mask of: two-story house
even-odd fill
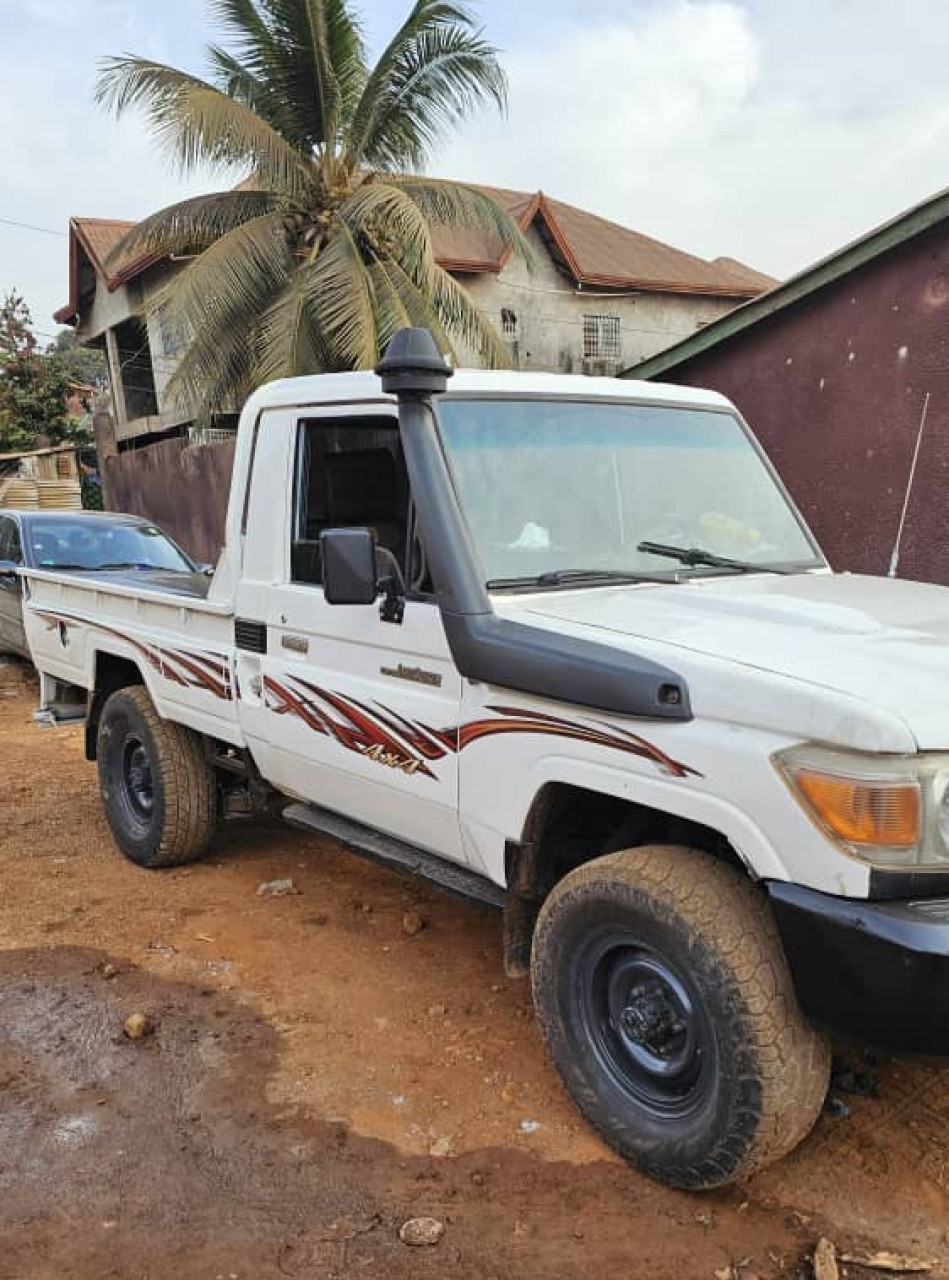
[[[432,229],[439,263],[466,287],[509,344],[517,368],[611,375],[677,342],[775,284],[771,278],[729,257],[708,261],[540,193],[481,188],[514,216],[535,252],[530,267],[504,253],[500,240],[465,229],[440,225]],[[189,415],[175,408],[165,389],[182,351],[182,336],[148,305],[180,262],[143,252],[114,259],[111,254],[132,223],[75,217],[70,222],[69,302],[55,315],[58,322],[75,325],[80,342],[103,348],[107,353],[114,404],[116,436],[120,447],[187,432]],[[226,430],[234,424],[225,416],[219,425]]]

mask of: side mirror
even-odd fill
[[[19,566],[13,561],[0,559],[0,579],[16,579]]]
[[[208,562],[202,562],[195,565],[195,571],[204,576],[211,577],[215,574],[215,564]]]
[[[365,528],[336,528],[322,531],[320,538],[324,593],[327,603],[333,605],[369,605],[374,603],[378,594],[375,540],[371,531]]]

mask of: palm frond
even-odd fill
[[[257,377],[260,383],[288,376],[298,372],[319,372],[330,366],[329,351],[311,315],[300,272],[297,272],[287,286],[262,314],[255,328],[253,339]]]
[[[398,262],[393,259],[375,259],[369,268],[377,300],[377,326],[380,354],[384,352],[395,331],[404,326],[427,328],[432,334],[440,351],[457,364],[456,347],[429,295],[418,288]]]
[[[489,368],[509,368],[511,364],[510,353],[492,323],[479,311],[471,295],[447,272],[438,267],[432,297],[432,305],[448,330],[477,358]]]
[[[339,104],[337,128],[347,122],[364,86],[367,74],[365,46],[361,27],[346,0],[309,0],[310,5],[317,3],[324,13],[327,56],[339,89]],[[339,139],[335,136],[326,139],[327,144],[335,145]]]
[[[394,171],[422,167],[433,147],[448,130],[484,103],[493,103],[502,111],[506,109],[507,80],[498,60],[498,51],[485,38],[470,9],[449,0],[416,0],[406,21],[394,37],[371,72],[348,131],[345,152],[346,165],[352,172],[361,164]]]
[[[205,51],[215,84],[223,92],[247,106],[270,125],[299,151],[306,152],[309,147],[306,137],[300,130],[288,103],[280,94],[276,93],[270,80],[257,74],[227,51],[217,45],[208,45]]]
[[[308,372],[372,368],[379,355],[372,287],[366,267],[346,224],[339,221],[334,232],[314,260],[299,269],[296,282],[304,312],[297,320],[297,333],[309,324],[311,333],[319,333],[324,347],[325,363],[322,370],[286,365],[283,371],[285,375]],[[271,370],[280,367],[276,352],[286,349],[283,338],[273,331],[274,316],[269,318],[270,342],[265,342],[261,356],[262,367]]]
[[[133,56],[105,59],[96,87],[96,99],[119,115],[128,109],[137,107],[144,110],[160,147],[172,156],[183,171],[192,171],[201,166],[253,172],[261,186],[301,200],[314,198],[314,176],[309,161],[252,109],[208,83],[161,63]]]
[[[189,198],[167,207],[137,223],[119,242],[110,253],[106,261],[107,266],[135,252],[146,251],[168,255],[202,250],[235,228],[267,214],[286,213],[291,206],[288,200],[274,193],[250,190],[234,190]]]
[[[501,248],[509,248],[515,257],[530,267],[534,264],[534,252],[516,220],[486,193],[472,186],[448,180],[417,176],[386,175],[385,183],[405,192],[419,207],[429,223],[482,232],[498,240]]]
[[[209,0],[210,9],[235,49],[236,56],[240,63],[258,79],[263,79],[278,59],[280,52],[271,24],[267,20],[256,0]]]
[[[402,328],[415,326],[415,320],[387,272],[383,263],[373,259],[367,266],[373,292],[377,338],[380,352],[384,352],[395,332]]]
[[[209,0],[228,40],[228,49],[212,44],[207,51],[215,82],[225,92],[248,105],[305,155],[312,152],[314,127],[311,95],[301,100],[298,94],[286,92],[288,49],[275,32],[273,24],[255,0]]]
[[[268,58],[267,78],[287,103],[307,140],[309,150],[323,155],[334,152],[339,123],[347,118],[365,80],[365,56],[361,29],[345,0],[258,0],[258,6],[273,37],[274,50]]]
[[[365,181],[352,192],[337,210],[337,217],[345,223],[356,241],[365,244],[381,256],[386,255],[386,245],[390,246],[389,253],[397,253],[411,275],[425,288],[432,287],[436,266],[430,227],[418,205],[403,191],[383,180]]]
[[[155,298],[151,310],[164,312],[190,339],[184,355],[169,383],[169,391],[178,402],[190,408],[211,404],[211,408],[224,407],[215,401],[223,384],[236,396],[246,389],[254,374],[254,354],[251,336],[258,318],[293,277],[295,262],[287,242],[281,215],[267,214],[244,223],[225,234],[175,276]]]

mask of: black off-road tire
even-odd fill
[[[647,846],[614,853],[576,868],[555,887],[541,910],[533,940],[532,979],[535,1006],[548,1051],[575,1103],[610,1146],[653,1178],[683,1189],[705,1189],[740,1179],[785,1155],[807,1135],[820,1113],[829,1082],[830,1044],[801,1014],[768,902],[740,872],[704,852],[671,846]],[[679,1074],[669,1079],[660,1074],[669,1066],[662,1054],[670,1054]]]
[[[215,831],[218,808],[216,779],[203,754],[200,738],[187,728],[160,718],[144,686],[131,686],[113,693],[104,704],[98,725],[97,756],[101,795],[112,832],[121,851],[137,865],[152,869],[176,866],[199,859],[206,851]]]

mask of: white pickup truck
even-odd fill
[[[229,792],[259,806],[284,797],[284,818],[502,909],[507,971],[531,974],[537,1013],[551,1056],[576,1104],[609,1143],[652,1175],[687,1189],[723,1184],[782,1156],[806,1135],[823,1105],[829,1074],[828,1026],[899,1050],[949,1054],[949,591],[922,585],[833,573],[740,416],[719,394],[618,380],[466,371],[452,377],[427,331],[402,330],[377,371],[280,381],[254,393],[241,415],[224,550],[204,600],[119,576],[26,571],[26,629],[49,715],[86,698],[86,752],[97,761],[103,800],[118,847],[141,867],[176,866],[205,852]]]

